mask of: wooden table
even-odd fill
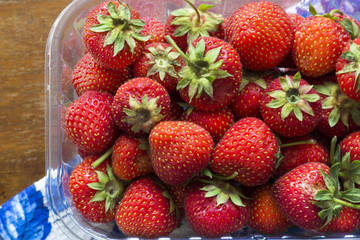
[[[72,0],[19,0],[15,1],[5,0],[0,0],[0,205],[36,181],[45,176],[45,157],[44,84],[44,63],[45,49],[48,33],[57,16]]]

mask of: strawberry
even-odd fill
[[[81,214],[87,220],[94,223],[105,223],[113,221],[115,218],[116,207],[120,196],[122,194],[123,188],[122,184],[115,178],[111,171],[110,165],[110,159],[108,158],[104,161],[95,169],[94,169],[92,165],[98,157],[91,156],[83,160],[72,172],[70,176],[68,185],[73,203],[75,207]]]
[[[291,221],[283,214],[276,204],[271,190],[272,184],[266,184],[255,191],[255,192],[250,203],[250,208],[249,217],[246,224],[256,231],[261,233],[268,234],[274,234],[281,233],[285,231],[293,225]]]
[[[76,92],[78,96],[82,95],[86,91],[90,90],[107,92],[113,95],[115,94],[119,86],[129,79],[129,71],[126,67],[121,69],[117,69],[117,70],[105,68],[98,64],[90,54],[85,54],[77,63],[74,69],[72,76],[72,82]]]
[[[111,106],[111,111],[117,125],[124,131],[132,135],[144,135],[150,132],[151,128],[165,117],[170,112],[170,99],[168,93],[162,85],[149,78],[143,77],[134,78],[121,85],[118,89],[114,97],[114,100]]]
[[[165,35],[168,35],[172,38],[182,51],[186,51],[187,47],[196,39],[200,37],[207,37],[215,34],[216,35],[219,31],[219,27],[221,24],[223,19],[221,15],[210,12],[208,10],[215,6],[211,5],[201,4],[197,9],[189,0],[185,0],[192,8],[180,8],[172,11],[166,21],[165,26]]]
[[[113,147],[112,154],[112,165],[113,173],[119,178],[123,180],[131,180],[143,175],[147,174],[152,172],[150,157],[148,153],[148,144],[146,138],[138,138],[131,136],[127,134],[122,134],[116,141]]]
[[[87,18],[83,33],[83,41],[88,51],[98,63],[107,68],[120,69],[128,66],[138,58],[142,51],[144,44],[150,37],[150,35],[145,36],[141,34],[143,27],[145,24],[142,20],[141,22],[139,13],[133,9],[127,4],[122,4],[118,1],[111,0],[113,1],[104,1],[91,10]]]
[[[187,55],[182,52],[172,40],[170,37],[165,37],[185,59],[186,65],[178,73],[181,79],[177,86],[183,100],[196,108],[205,111],[214,111],[222,108],[229,104],[233,99],[238,91],[242,75],[242,67],[239,56],[231,45],[220,39],[213,37],[201,37],[192,42],[188,50]]]
[[[275,170],[276,158],[278,150],[278,144],[274,135],[266,124],[260,119],[252,117],[246,117],[235,123],[225,134],[214,149],[210,164],[212,170],[224,176],[229,176],[237,172],[238,174],[234,179],[244,185],[251,186],[260,185],[266,183]]]
[[[101,154],[110,148],[116,140],[119,134],[119,130],[114,121],[110,108],[113,101],[113,96],[107,93],[94,91],[87,91],[76,100],[70,104],[66,112],[65,121],[65,128],[69,137],[77,146],[79,151],[86,155],[92,155]]]
[[[293,169],[275,181],[272,189],[274,198],[281,211],[296,225],[308,230],[316,230],[327,226],[334,219],[340,216],[341,211],[346,207],[350,207],[359,209],[359,205],[353,203],[358,203],[358,198],[360,190],[354,188],[343,191],[342,192],[338,177],[339,171],[339,165],[332,166],[330,170],[326,164],[315,162],[310,162],[301,165]]]
[[[243,5],[232,14],[226,27],[225,38],[237,51],[240,56],[243,67],[249,70],[258,71],[268,70],[276,67],[289,52],[293,37],[293,31],[290,19],[285,10],[278,5],[267,1],[263,1],[259,2],[254,2]]]
[[[329,165],[330,163],[329,152],[327,148],[310,135],[306,135],[304,136],[298,137],[282,140],[280,147],[282,157],[280,163],[277,167],[274,175],[276,178],[281,176],[296,167],[305,163],[310,162],[320,162]]]
[[[244,226],[249,214],[249,205],[237,188],[229,182],[217,180],[214,180],[209,183],[203,183],[199,181],[190,186],[185,195],[185,210],[190,226],[194,232],[202,236],[210,238],[217,238],[235,232]]]
[[[344,154],[349,152],[351,161],[360,160],[360,131],[355,131],[342,138],[344,139],[340,142],[341,152]]]
[[[260,105],[260,101],[263,94],[269,83],[276,78],[277,74],[274,72],[255,72],[243,71],[242,81],[239,90],[232,102],[231,101],[230,107],[234,114],[237,119],[240,119],[246,117],[254,117],[261,118]]]
[[[155,126],[150,133],[149,137],[150,153],[151,160],[154,171],[163,182],[169,185],[175,185],[182,184],[196,174],[200,172],[208,165],[213,148],[213,140],[208,131],[202,127],[194,123],[186,121],[162,121]]]
[[[150,35],[150,39],[145,42],[145,45],[156,42],[165,42],[165,27],[163,23],[161,21],[154,17],[142,17],[140,18],[144,23],[145,21],[145,24],[143,28],[141,33],[145,36]]]
[[[175,207],[168,193],[158,185],[156,181],[149,177],[143,177],[132,182],[127,188],[116,212],[116,223],[119,228],[125,235],[130,237],[151,238],[156,238],[169,235],[175,228],[177,223]]]
[[[168,43],[163,43],[157,42],[146,45],[144,51],[136,61],[133,66],[134,76],[137,77],[148,77],[158,82],[163,85],[168,92],[174,91],[178,82],[178,73],[184,64],[185,64],[179,53]]]
[[[336,74],[340,88],[346,95],[356,101],[360,102],[360,83],[359,76],[360,70],[359,66],[360,56],[360,38],[358,38],[347,44],[337,61],[336,66]]]
[[[213,139],[216,144],[219,141],[227,130],[233,125],[234,121],[234,116],[232,112],[229,107],[225,107],[219,110],[209,112],[205,112],[197,109],[192,109],[192,112],[185,111],[182,115],[180,119],[185,121],[189,121],[197,124],[205,128],[209,132]]]
[[[322,85],[318,85],[314,87],[317,92],[320,93],[322,104],[322,117],[320,121],[316,127],[317,130],[330,137],[336,136],[341,138],[350,133],[356,130],[360,130],[360,103],[346,96],[341,90],[337,83],[324,82]]]
[[[317,231],[325,233],[346,233],[348,234],[356,231],[358,228],[360,221],[360,210],[348,207],[343,207],[339,214],[339,217],[334,218],[325,226],[317,230]]]
[[[264,120],[274,132],[286,137],[302,136],[311,132],[317,125],[321,119],[321,113],[322,111],[320,97],[318,93],[306,81],[302,79],[300,74],[298,72],[293,76],[280,77],[273,81],[267,88],[264,93],[260,103],[262,116]]]
[[[306,17],[304,21],[296,27],[293,48],[293,55],[295,63],[299,71],[304,75],[312,77],[319,77],[335,70],[337,61],[341,54],[343,49],[350,39],[350,34],[329,14],[322,16],[318,15],[310,3],[310,11],[314,16]]]

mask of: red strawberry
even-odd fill
[[[155,172],[164,183],[171,185],[175,185],[182,184],[196,174],[202,171],[208,165],[213,148],[213,141],[208,131],[202,127],[194,123],[185,121],[162,121],[153,128],[149,137],[150,153],[152,165]]]
[[[83,41],[88,51],[98,63],[107,68],[120,69],[128,66],[138,58],[144,46],[144,42],[146,42],[151,36],[143,36],[141,32],[145,23],[140,20],[140,15],[128,5],[122,4],[118,1],[104,1],[92,9],[87,18],[83,33]]]
[[[246,224],[256,231],[261,233],[268,234],[272,234],[281,233],[285,231],[293,225],[291,221],[283,214],[276,204],[271,190],[272,184],[267,184],[256,190],[254,194],[250,203],[250,208],[249,217]]]
[[[281,210],[292,222],[298,226],[308,230],[317,230],[329,226],[329,230],[334,231],[338,231],[336,224],[342,221],[335,218],[341,217],[346,219],[346,216],[341,216],[343,211],[347,212],[346,207],[350,207],[360,209],[358,202],[360,190],[353,188],[342,191],[339,180],[339,175],[340,165],[336,164],[329,168],[326,164],[315,162],[311,162],[300,165],[279,178],[273,185],[273,195],[276,202]],[[334,227],[336,229],[330,229]]]
[[[189,121],[197,124],[205,128],[209,132],[213,139],[216,144],[219,141],[227,130],[233,125],[234,121],[234,116],[232,112],[229,107],[225,107],[217,111],[205,112],[197,109],[193,109],[190,113],[186,111],[181,115],[181,120]]]
[[[276,158],[278,150],[278,144],[274,135],[266,124],[260,119],[252,117],[246,117],[235,123],[226,133],[214,149],[210,164],[211,169],[220,174],[228,177],[236,172],[239,174],[234,179],[244,185],[251,186],[260,185],[266,183],[275,170]]]
[[[201,4],[197,9],[193,4],[186,0],[186,2],[190,4],[191,8],[180,8],[176,10],[171,12],[165,23],[165,35],[168,35],[172,38],[182,51],[186,51],[187,47],[196,39],[200,37],[206,37],[218,34],[220,25],[223,19],[221,15],[212,12],[206,11],[213,7],[213,5],[209,5]]]
[[[189,46],[188,55],[185,55],[170,38],[166,38],[178,51],[182,55],[186,61],[186,66],[182,68],[178,74],[182,78],[177,86],[184,101],[201,110],[206,111],[212,111],[220,109],[229,104],[233,99],[238,91],[242,75],[242,68],[240,59],[233,47],[224,41],[214,37],[202,37],[197,39]]]
[[[336,19],[337,17],[336,21],[340,23],[343,27],[350,35],[352,40],[356,39],[356,38],[360,37],[360,31],[359,33],[360,25],[359,21],[352,17],[352,16],[345,14],[336,10],[335,11],[333,15]]]
[[[116,124],[123,130],[132,135],[143,135],[149,133],[152,127],[164,118],[170,112],[170,99],[168,93],[162,85],[149,78],[144,78],[140,77],[138,78],[134,78],[121,85],[114,96],[114,100],[111,106],[111,110]]]
[[[144,22],[145,22],[145,24],[142,30],[142,35],[146,36],[149,35],[150,35],[150,39],[145,42],[146,45],[151,43],[158,42],[165,42],[165,27],[163,23],[159,20],[157,18],[151,17],[143,17],[139,18]]]
[[[85,92],[90,90],[107,92],[114,95],[121,84],[128,80],[129,76],[129,71],[126,67],[121,69],[117,69],[117,70],[105,68],[98,64],[90,54],[85,54],[79,61],[76,65],[73,72],[72,77],[72,82],[78,96],[82,95]]]
[[[312,202],[317,191],[325,190],[326,186],[323,178],[320,169],[327,173],[329,172],[329,167],[323,163],[311,162],[299,166],[293,169],[278,179],[273,186],[273,195],[277,204],[285,215],[298,226],[307,229],[318,229],[325,224],[318,214],[321,209]]]
[[[254,2],[243,5],[233,13],[226,27],[225,38],[237,51],[240,56],[243,67],[250,70],[259,71],[272,69],[278,65],[285,56],[289,53],[293,37],[293,33],[291,21],[285,10],[278,5],[267,1],[262,1],[260,2]]]
[[[360,103],[353,100],[346,96],[341,90],[337,83],[324,82],[322,85],[315,86],[315,90],[320,93],[322,104],[322,117],[316,128],[320,132],[330,137],[336,136],[340,138],[356,130],[360,130]]]
[[[147,174],[152,172],[150,157],[148,153],[148,144],[146,138],[138,138],[131,136],[127,134],[121,134],[113,146],[112,155],[112,165],[113,173],[119,178],[123,180],[131,180],[143,175]]]
[[[117,181],[111,171],[109,158],[103,161],[95,170],[92,165],[98,157],[89,157],[85,159],[73,170],[69,179],[69,189],[74,205],[84,218],[91,222],[98,223],[105,223],[113,221],[115,218],[116,207],[120,196],[123,190],[123,186]]]
[[[318,93],[306,81],[302,79],[299,73],[298,73],[293,76],[279,77],[270,84],[265,91],[261,100],[261,112],[264,120],[274,132],[286,137],[303,136],[313,131],[321,119],[321,113],[322,111],[320,97]]]
[[[347,44],[340,56],[337,60],[336,67],[336,73],[339,85],[342,91],[349,97],[356,101],[360,102],[360,84],[359,75],[360,71],[358,66],[360,59],[360,38],[358,38]]]
[[[210,238],[216,238],[235,232],[244,226],[249,214],[249,205],[237,189],[231,183],[217,180],[213,180],[210,184],[198,182],[193,184],[187,192],[185,196],[185,210],[190,226],[194,232],[202,236]]]
[[[133,181],[126,190],[116,213],[116,221],[117,225],[122,232],[129,237],[152,238],[156,238],[164,236],[167,236],[175,229],[177,222],[175,207],[171,199],[168,194],[165,194],[164,190],[151,178],[145,177]]]
[[[357,230],[360,223],[360,210],[344,206],[339,214],[339,217],[333,218],[327,225],[322,228],[318,229],[317,231],[325,233],[351,233],[356,231]]]
[[[350,152],[350,159],[351,161],[360,160],[360,131],[356,131],[352,133],[351,133],[344,138],[340,143],[341,151],[344,154]]]
[[[184,64],[184,60],[176,50],[167,43],[163,43],[157,42],[146,45],[144,50],[142,54],[136,61],[133,66],[134,76],[137,77],[148,77],[158,82],[163,85],[168,92],[174,91],[178,82],[178,73]]]
[[[72,103],[68,107],[65,118],[65,125],[66,131],[69,137],[77,146],[79,151],[86,155],[90,155],[101,154],[110,148],[116,140],[119,134],[119,130],[113,119],[110,107],[113,101],[113,96],[107,93],[94,91],[87,91]]]
[[[324,75],[335,70],[335,67],[337,60],[340,56],[344,47],[350,41],[350,35],[344,28],[329,15],[326,16],[309,16],[300,24],[297,26],[294,39],[293,50],[294,61],[299,71],[304,75],[311,77],[316,77]],[[315,11],[315,9],[311,8],[311,12]]]
[[[233,101],[231,102],[230,107],[234,114],[237,119],[240,119],[246,117],[256,117],[261,118],[260,105],[260,101],[263,94],[269,83],[274,80],[278,75],[273,72],[251,72],[245,71],[243,73],[242,80],[239,91],[236,95]]]
[[[305,136],[287,139],[282,141],[281,146],[280,144],[282,159],[281,157],[280,165],[278,165],[274,174],[275,177],[279,177],[296,167],[305,163],[310,162],[320,162],[329,165],[330,163],[329,152],[327,148],[310,135],[305,135]]]

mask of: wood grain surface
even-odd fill
[[[53,23],[61,11],[72,1],[70,0],[0,0],[0,127],[0,205],[36,181],[45,176],[45,148],[44,93],[44,67],[45,47],[49,31]]]

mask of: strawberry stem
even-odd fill
[[[331,141],[330,150],[330,163],[331,165],[329,166],[333,166],[335,162],[335,160],[334,159],[336,146],[337,138],[338,137],[334,136]]]
[[[112,147],[108,150],[101,156],[95,161],[92,164],[93,169],[97,168],[103,161],[109,157],[112,153],[113,148]]]
[[[201,18],[200,15],[199,11],[198,10],[193,3],[188,0],[185,0],[185,2],[189,4],[194,10],[197,16],[197,23],[199,23]]]
[[[293,146],[307,144],[315,144],[316,142],[315,140],[311,139],[312,140],[301,141],[288,143],[284,143],[280,145],[280,148],[288,147]]]
[[[166,35],[165,38],[175,49],[184,59],[187,63],[191,63],[191,61],[189,57],[180,49],[172,38],[168,35]]]
[[[345,206],[356,209],[360,209],[360,205],[351,203],[347,201],[342,200],[338,198],[333,198],[333,200],[334,202],[342,205],[343,206]]]

